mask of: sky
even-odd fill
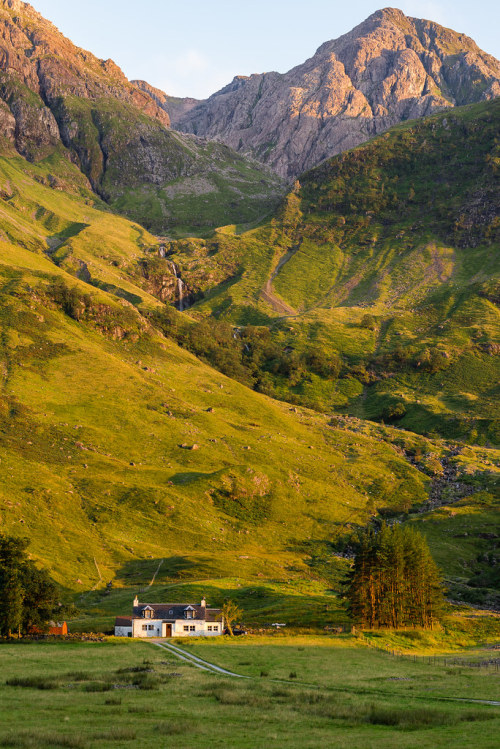
[[[247,75],[275,70],[282,73],[310,58],[322,43],[347,32],[384,5],[383,0],[353,0],[340,2],[333,0],[254,0],[243,2],[236,0],[142,0],[86,0],[79,2],[64,0],[31,0],[31,4],[76,44],[104,59],[112,58],[130,79],[143,79],[171,95],[205,98],[231,81],[235,75]],[[472,37],[483,50],[500,59],[500,2],[496,0],[400,0],[392,4],[408,15],[432,20]]]

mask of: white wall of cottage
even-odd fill
[[[133,637],[162,637],[162,620],[149,619],[145,618],[133,619],[132,623],[133,627]],[[143,629],[144,626],[148,629]]]
[[[132,636],[132,626],[115,626],[115,633],[114,633],[116,637],[127,637]]]
[[[179,637],[207,636],[217,636],[223,634],[223,626],[221,622],[207,622],[203,620],[176,620],[172,625],[172,636]],[[190,628],[194,626],[195,627],[194,631]],[[190,629],[185,630],[185,626]],[[216,626],[218,630],[214,630]]]
[[[184,619],[172,621],[172,637],[218,636],[223,634],[223,622],[207,622],[203,620]],[[132,630],[132,636],[140,638],[158,637],[162,637],[165,630],[163,626],[163,620],[159,620],[143,618],[133,619],[132,628],[120,627],[115,627],[115,636],[128,636],[128,632]],[[121,630],[124,632],[119,634],[117,630]],[[147,630],[142,628],[147,626]],[[187,631],[184,627],[188,627]]]

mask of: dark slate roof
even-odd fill
[[[184,613],[187,608],[193,610],[193,619],[203,620],[211,622],[221,621],[222,617],[221,613],[221,609],[214,609],[202,607],[200,604],[194,604],[186,603],[182,604],[154,603],[139,603],[139,605],[133,607],[133,618],[142,618],[142,611],[147,608],[151,609],[153,613],[150,618],[172,620],[185,619]]]
[[[116,617],[115,622],[115,626],[122,626],[127,627],[127,626],[131,627],[132,625],[132,617]]]
[[[209,622],[221,622],[222,620],[222,610],[220,609],[207,609],[206,612],[206,621]]]

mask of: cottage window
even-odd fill
[[[193,617],[193,613],[195,613],[191,610],[186,610],[185,613],[185,618],[190,619],[194,618]]]
[[[189,627],[188,625],[184,625],[183,627],[183,631],[187,631],[185,632],[189,631]]]
[[[212,630],[212,626],[208,626],[207,629],[210,633]]]
[[[218,625],[214,625],[213,629],[214,631],[218,631]]]
[[[148,630],[153,630],[155,629],[154,625],[148,625]]]
[[[147,631],[147,625],[142,625],[142,629],[143,631]]]
[[[193,625],[192,624],[189,628],[189,630],[194,632],[195,630],[196,632],[196,627]]]

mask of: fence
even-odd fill
[[[381,648],[376,648],[395,658],[399,658],[408,662],[421,663],[427,665],[446,667],[450,667],[454,666],[468,668],[488,668],[497,673],[500,669],[500,658],[482,659],[473,661],[465,658],[453,656],[437,656],[435,655],[421,656],[406,654],[396,650],[389,650]]]

